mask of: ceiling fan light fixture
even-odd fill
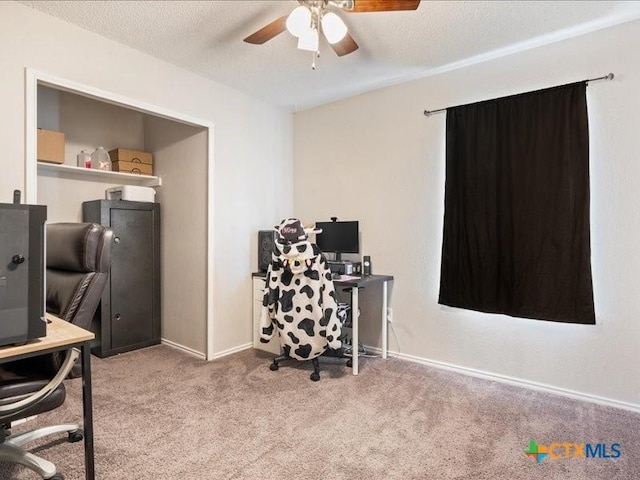
[[[330,44],[334,44],[342,40],[347,33],[347,27],[343,20],[336,14],[332,12],[328,12],[323,15],[321,22],[322,24],[322,29],[325,36]]]
[[[319,45],[319,37],[317,29],[309,27],[304,33],[299,36],[297,48],[302,50],[306,50],[315,52],[318,51]]]
[[[293,10],[286,20],[286,27],[289,32],[296,37],[302,37],[310,27],[311,23],[311,11],[305,5],[300,5]]]

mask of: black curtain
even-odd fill
[[[589,194],[589,141],[585,82],[573,84],[447,109],[445,209],[439,304],[485,312],[552,321],[589,324],[595,324],[590,257]]]

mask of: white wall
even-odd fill
[[[61,91],[39,86],[37,89],[37,127],[48,130],[60,131],[60,97],[62,92]]]
[[[292,209],[292,195],[289,188],[272,188],[266,193],[262,182],[277,179],[278,184],[289,186],[292,182],[292,136],[291,115],[229,88],[14,2],[0,2],[0,102],[3,114],[0,118],[0,144],[4,147],[1,159],[0,201],[11,202],[13,189],[25,189],[25,68],[31,68],[115,94],[215,123],[214,147],[215,151],[215,278],[213,287],[216,322],[214,351],[219,352],[251,342],[251,271],[256,268],[255,238],[258,230],[290,214]],[[189,232],[185,232],[185,245],[189,246]]]
[[[640,297],[638,293],[640,221],[638,210],[640,186],[640,51],[636,46],[640,37],[640,22],[636,21],[563,42],[370,93],[294,115],[294,213],[307,222],[335,215],[344,220],[361,220],[362,252],[371,256],[375,272],[395,275],[392,302],[399,344],[391,333],[391,348],[404,354],[601,397],[640,407],[640,362],[637,355],[640,342]],[[582,326],[513,318],[443,307],[437,304],[441,250],[445,169],[445,114],[423,117],[423,110],[468,103],[604,75],[611,71],[617,75],[614,81],[591,83],[588,88],[591,146],[591,201],[592,259],[597,326]],[[379,332],[365,326],[364,340],[379,345]]]
[[[207,247],[207,206],[206,202],[207,170],[206,160],[207,154],[207,130],[160,118],[148,117],[145,122],[145,145],[154,155],[154,166],[156,174],[162,178],[162,187],[157,189],[156,199],[161,205],[161,236],[162,338],[201,352],[206,350],[206,331],[200,319],[206,316],[206,291],[207,265],[201,260]]]
[[[117,148],[140,150],[145,150],[144,125],[145,114],[78,95],[60,91],[60,114],[59,129],[65,133],[65,164],[77,166],[77,155],[82,150],[94,151],[98,146],[102,146],[108,151]],[[45,90],[39,86],[38,91]]]

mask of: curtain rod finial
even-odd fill
[[[606,77],[607,80],[613,80],[615,76],[614,75],[613,73],[609,73]]]
[[[424,115],[428,117],[429,115],[430,117],[431,112],[427,110],[424,110]]]

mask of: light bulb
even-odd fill
[[[321,23],[322,23],[322,29],[325,36],[330,44],[335,44],[344,38],[347,32],[347,27],[341,18],[333,12],[328,12],[323,15]]]
[[[297,48],[302,50],[317,51],[319,46],[319,39],[317,30],[310,27],[305,30],[306,31],[299,36]]]
[[[286,28],[293,36],[299,37],[304,34],[307,29],[309,29],[311,22],[311,11],[307,7],[300,5],[293,10],[286,20]]]

